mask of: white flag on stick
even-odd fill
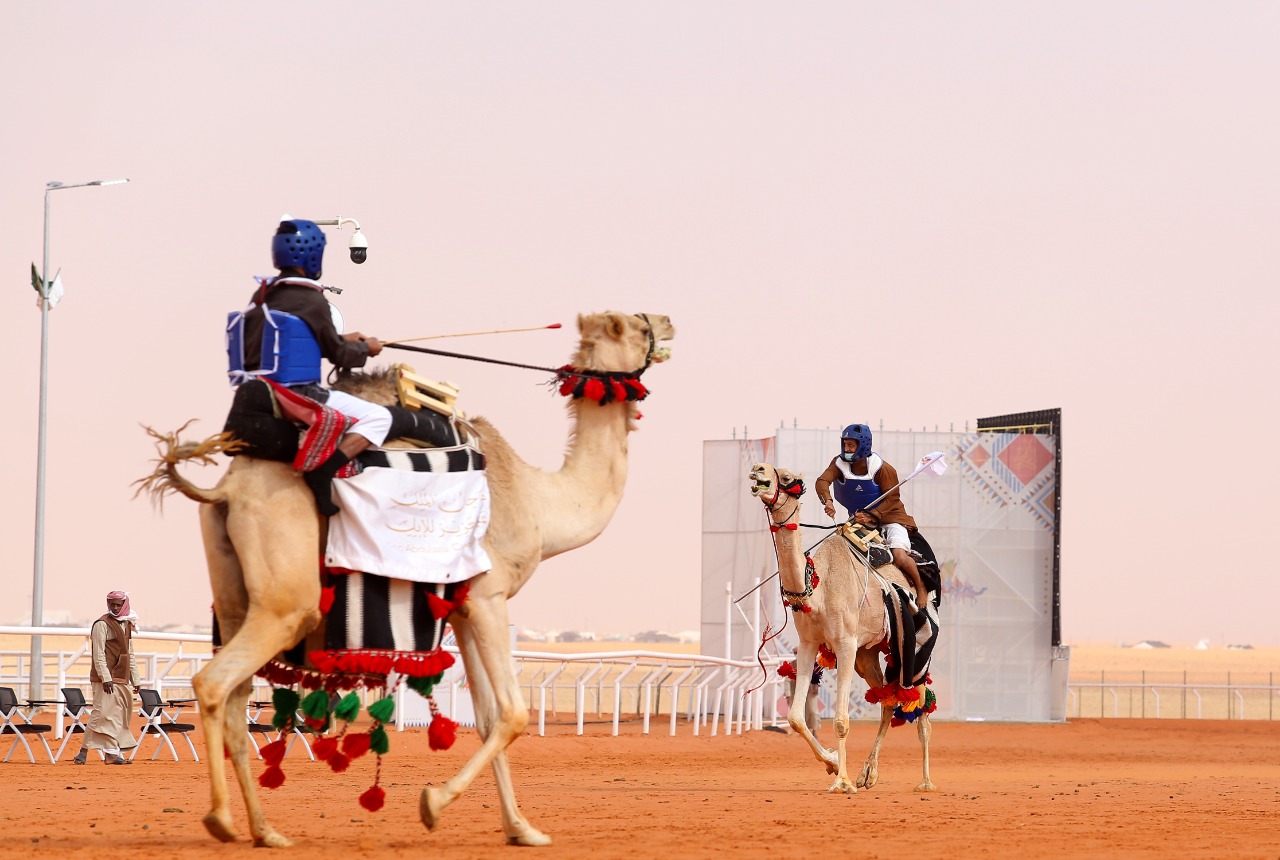
[[[921,458],[916,468],[912,474],[916,474],[926,470],[936,476],[940,476],[944,474],[948,467],[943,452],[932,452]]]

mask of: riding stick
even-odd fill
[[[479,331],[433,335],[384,341],[384,345],[388,345],[428,340],[483,335],[535,331],[561,328],[563,324],[555,323],[545,326]]]

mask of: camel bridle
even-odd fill
[[[770,530],[775,533],[782,529],[797,530],[799,526],[798,522],[790,522],[798,515],[800,508],[798,500],[805,490],[803,480],[799,478],[794,478],[790,481],[784,483],[775,470],[774,493],[770,500],[761,499],[765,506],[771,521]],[[780,521],[775,516],[781,506],[777,504],[783,493],[797,500],[795,508]]]

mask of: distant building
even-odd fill
[[[1166,643],[1156,640],[1144,640],[1131,646],[1136,649],[1166,649],[1172,647]]]

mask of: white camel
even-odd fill
[[[423,789],[418,810],[429,831],[438,828],[443,810],[463,792],[486,766],[492,766],[499,797],[503,830],[509,843],[530,846],[549,844],[550,838],[527,822],[517,805],[505,750],[525,730],[529,716],[512,669],[506,603],[527,582],[540,561],[588,543],[603,531],[621,500],[627,473],[627,439],[638,413],[632,400],[601,402],[600,376],[613,373],[614,382],[644,392],[635,373],[668,356],[660,343],[675,336],[669,317],[610,313],[579,316],[580,342],[571,367],[580,374],[563,387],[573,424],[564,464],[558,472],[544,472],[522,461],[488,420],[473,420],[477,443],[485,455],[491,496],[491,522],[483,542],[494,568],[471,579],[468,601],[449,616],[470,683],[482,746],[450,780]],[[224,747],[228,750],[245,801],[254,845],[275,847],[292,844],[266,821],[250,772],[244,711],[255,671],[312,632],[321,621],[316,561],[324,529],[307,486],[288,464],[237,456],[215,489],[199,489],[177,474],[176,464],[184,460],[211,461],[210,454],[228,447],[222,436],[198,444],[183,444],[171,436],[162,437],[161,458],[154,473],[138,483],[157,500],[173,489],[202,504],[200,517],[216,612],[225,644],[193,681],[204,725],[213,802],[203,821],[210,834],[223,841],[235,840],[225,772]]]
[[[770,516],[779,569],[779,579],[785,602],[801,611],[792,611],[800,643],[796,660],[795,690],[787,718],[791,728],[805,739],[817,759],[837,776],[829,792],[856,793],[858,788],[870,788],[878,782],[878,756],[893,715],[894,704],[883,703],[879,731],[855,785],[848,777],[846,743],[849,727],[849,698],[854,671],[874,689],[886,684],[876,647],[889,635],[883,599],[876,580],[859,565],[843,540],[835,536],[818,544],[811,553],[812,569],[807,567],[798,520],[804,486],[800,476],[761,462],[749,471],[751,493],[762,501]],[[822,747],[806,723],[803,703],[807,702],[811,668],[824,642],[835,653],[837,682],[835,729],[837,740],[836,754]],[[926,712],[916,719],[923,757],[923,779],[915,791],[933,791],[929,765],[930,720]],[[909,589],[905,576],[891,563],[876,569],[878,576]]]

